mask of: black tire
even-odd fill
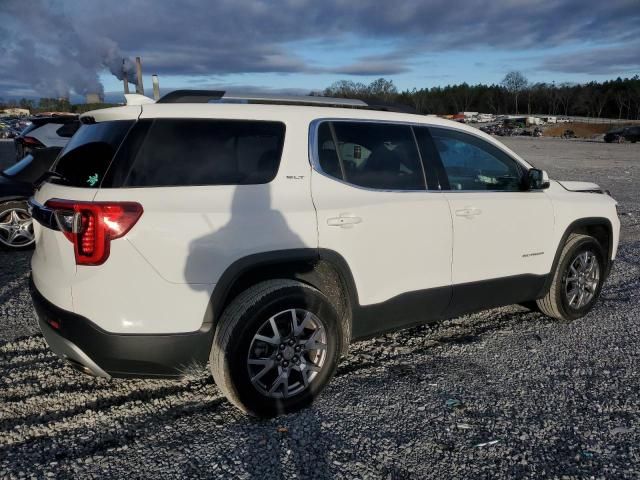
[[[549,290],[542,299],[537,300],[537,304],[541,312],[552,318],[564,321],[571,321],[585,316],[593,307],[599,297],[603,282],[606,269],[606,259],[602,247],[596,239],[588,235],[571,233],[564,246],[556,269],[553,273],[553,279]],[[591,299],[585,304],[576,309],[571,305],[566,292],[566,280],[569,273],[570,265],[574,262],[578,255],[589,251],[597,258],[598,281]]]
[[[26,220],[31,218],[28,212],[27,201],[7,201],[9,202],[0,203],[0,222],[6,221],[10,211],[15,211],[19,212],[20,218]],[[30,230],[32,238],[29,242],[22,244],[21,240],[27,241],[24,237],[18,238],[16,244],[11,244],[5,230],[0,231],[0,249],[11,251],[28,250],[34,248],[35,244],[33,237],[33,228],[32,225]]]
[[[210,356],[210,366],[215,382],[227,398],[239,409],[251,415],[263,417],[271,417],[296,411],[309,405],[328,383],[335,372],[342,349],[343,338],[340,320],[334,307],[320,291],[303,283],[291,280],[269,280],[251,287],[234,299],[226,308],[217,327]],[[290,309],[300,309],[311,313],[320,319],[326,333],[326,352],[321,369],[302,391],[286,398],[274,398],[259,390],[251,381],[248,363],[248,356],[256,335],[270,318]],[[273,347],[276,354],[278,347]],[[267,349],[271,346],[264,344]]]
[[[537,304],[536,300],[530,300],[532,301],[527,301],[519,303],[520,306],[529,310],[533,312],[540,312],[540,309]]]

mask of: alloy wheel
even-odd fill
[[[16,248],[25,247],[31,245],[34,241],[33,221],[27,210],[22,208],[12,208],[0,213],[0,242],[7,247]]]
[[[303,309],[291,309],[277,313],[264,322],[252,339],[247,358],[247,366],[250,380],[253,386],[263,395],[274,398],[287,398],[297,395],[308,388],[325,365],[327,354],[327,335],[325,325],[315,314]]]
[[[595,254],[591,250],[587,250],[578,253],[569,264],[564,283],[565,296],[568,306],[574,309],[579,309],[584,307],[594,298],[600,279],[600,272],[599,263]]]

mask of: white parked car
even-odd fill
[[[62,115],[42,117],[34,117],[30,119],[30,123],[14,140],[16,155],[16,161],[20,161],[27,155],[35,150],[54,147],[64,147],[72,136],[81,127],[77,115]]]
[[[552,181],[498,141],[476,129],[438,118],[376,110],[364,102],[314,97],[231,98],[220,93],[178,91],[156,102],[93,111],[82,116],[83,124],[54,164],[55,174],[37,190],[31,202],[37,246],[32,261],[32,294],[45,338],[53,350],[78,369],[101,377],[178,376],[208,362],[218,387],[240,410],[263,417],[293,411],[309,404],[329,381],[350,341],[396,329],[507,304],[533,302],[545,314],[564,321],[583,317],[594,305],[615,258],[620,233],[615,201],[595,184]]]

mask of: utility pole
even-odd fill
[[[136,64],[137,80],[136,93],[139,94],[144,95],[144,90],[142,76],[142,72],[141,59],[140,57],[136,57]]]

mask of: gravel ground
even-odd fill
[[[585,318],[570,324],[558,323],[514,305],[353,344],[336,377],[311,409],[273,420],[255,420],[241,415],[221,396],[206,371],[177,382],[96,379],[71,371],[50,352],[37,330],[27,292],[29,253],[0,255],[0,478],[35,477],[234,478],[524,478],[638,478],[640,474],[640,321],[640,196],[633,182],[639,178],[640,146],[543,139],[513,138],[504,142],[556,178],[597,181],[621,201],[623,236],[616,266],[595,309]]]

